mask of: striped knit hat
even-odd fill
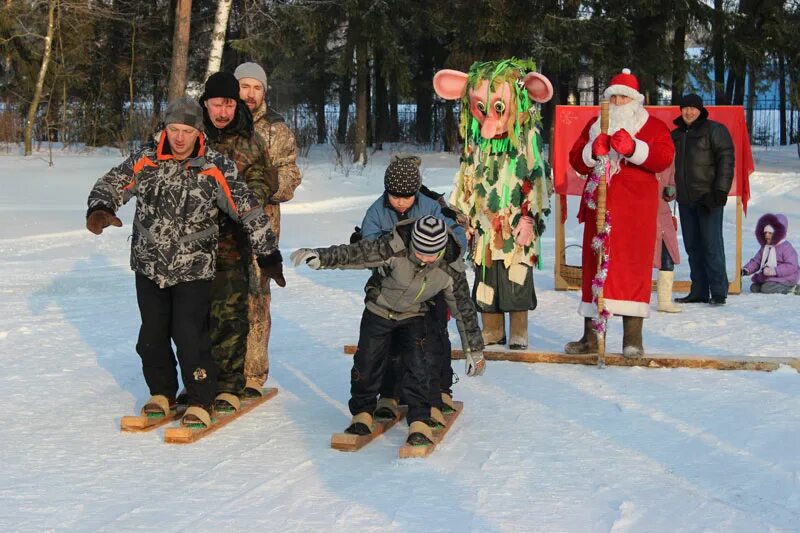
[[[448,239],[447,228],[444,221],[432,215],[428,215],[417,220],[414,224],[414,228],[412,234],[412,244],[414,251],[424,255],[435,255],[445,248]]]
[[[415,156],[394,156],[391,161],[386,170],[384,180],[385,191],[394,196],[405,197],[414,196],[418,191],[421,185],[421,177],[419,169],[420,159]]]

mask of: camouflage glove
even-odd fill
[[[291,253],[290,258],[295,268],[304,262],[311,268],[315,270],[320,268],[321,264],[318,255],[314,250],[307,248],[301,248]]]
[[[483,353],[482,351],[472,352],[466,350],[465,355],[466,360],[465,371],[468,376],[480,376],[485,372],[486,364]]]
[[[279,287],[285,287],[286,283],[283,273],[282,264],[282,257],[279,250],[276,250],[268,255],[257,258],[257,262],[264,277],[274,280]]]
[[[88,214],[86,222],[86,226],[89,231],[99,236],[104,231],[102,230],[110,225],[117,227],[121,227],[123,225],[122,221],[111,212],[104,209],[98,209]]]

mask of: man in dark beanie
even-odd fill
[[[433,444],[433,430],[429,421],[431,417],[430,367],[424,345],[428,342],[425,317],[428,312],[428,302],[441,292],[457,324],[466,360],[465,372],[470,376],[480,376],[485,370],[482,336],[465,274],[466,266],[462,259],[463,249],[442,219],[432,216],[400,221],[390,233],[372,241],[365,240],[351,244],[313,249],[301,248],[291,254],[294,266],[305,264],[313,269],[357,269],[374,268],[378,270],[376,284],[367,291],[358,344],[351,373],[351,398],[348,405],[353,418],[345,433],[368,436],[376,429],[377,399],[386,366],[390,343],[402,354],[404,372],[401,395],[408,407],[407,420],[409,427],[408,444],[425,446]]]
[[[144,146],[98,180],[88,198],[87,230],[100,235],[107,226],[123,226],[115,212],[132,197],[137,197],[131,244],[131,267],[135,274],[136,293],[142,322],[136,347],[151,396],[142,409],[144,415],[165,417],[175,415],[178,380],[173,342],[177,349],[177,357],[189,407],[183,418],[184,423],[210,425],[216,391],[217,370],[210,350],[209,311],[217,243],[214,237],[221,211],[241,226],[247,236],[248,248],[266,264],[279,255],[275,237],[256,197],[245,184],[232,161],[206,145],[201,131],[203,114],[200,105],[193,99],[184,97],[170,103],[166,112],[164,130],[157,135],[156,144]]]
[[[734,147],[730,134],[724,125],[709,119],[701,97],[695,94],[687,94],[680,99],[681,116],[673,120],[677,127],[671,134],[675,147],[675,178],[682,233],[690,267],[691,289],[687,296],[674,300],[680,303],[704,303],[709,302],[713,305],[725,305],[728,289],[728,285],[722,229],[723,210],[734,178]]]
[[[215,406],[218,410],[239,410],[241,398],[245,393],[244,365],[249,327],[248,304],[250,265],[253,260],[252,251],[242,233],[227,217],[220,218],[219,248],[214,281],[212,288],[211,323],[212,353],[219,369],[218,385]],[[239,83],[231,73],[217,72],[209,77],[200,101],[204,108],[204,127],[211,146],[234,161],[240,174],[264,207],[269,201],[270,191],[275,189],[268,184],[266,151],[263,141],[254,132],[252,119],[249,109],[239,97]],[[259,263],[267,278],[272,278],[281,287],[285,286],[280,255],[277,251],[266,264]],[[258,389],[253,396],[261,395]]]
[[[465,230],[457,221],[457,213],[445,204],[442,197],[423,186],[419,167],[421,162],[419,157],[401,154],[393,156],[385,172],[384,180],[385,192],[368,209],[362,222],[361,233],[366,240],[373,241],[385,235],[390,235],[398,222],[430,215],[440,218],[445,218],[457,241],[465,252],[467,243]],[[453,374],[450,361],[451,355],[451,346],[447,329],[448,317],[447,305],[442,294],[437,294],[431,301],[425,317],[427,334],[425,346],[426,358],[430,364],[430,389],[431,419],[441,425],[444,421],[443,413],[453,409],[452,390]],[[377,408],[375,414],[381,418],[390,418],[397,412],[402,374],[402,363],[397,346],[400,342],[393,340],[391,344]],[[374,275],[367,283],[366,292],[378,282]]]

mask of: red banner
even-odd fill
[[[556,193],[562,195],[562,221],[566,220],[566,195],[581,196],[585,181],[579,177],[569,163],[569,152],[583,128],[590,118],[598,116],[599,106],[573,106],[557,105],[555,111],[551,162]],[[735,153],[735,178],[729,196],[741,196],[745,215],[750,194],[749,176],[754,170],[754,166],[743,106],[705,106],[709,113],[709,118],[725,125],[730,133],[734,143]],[[680,115],[680,109],[676,106],[647,106],[648,113],[662,120],[671,130],[676,128],[672,121]]]

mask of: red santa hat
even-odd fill
[[[639,84],[638,80],[631,72],[629,68],[623,68],[622,72],[613,76],[608,87],[605,90],[603,94],[604,98],[609,98],[614,95],[620,95],[627,96],[637,101],[644,102],[644,95],[639,92]]]

